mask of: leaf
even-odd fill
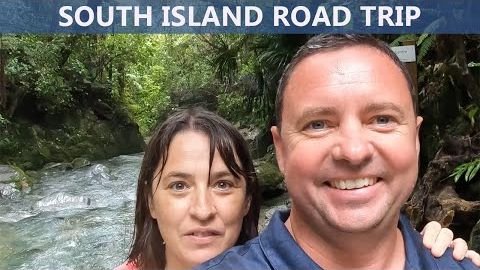
[[[474,175],[471,174],[474,168],[475,168],[474,164],[471,164],[468,168],[465,174],[465,181],[468,182],[476,175],[472,174]]]
[[[461,167],[459,167],[455,168],[455,169],[451,176],[454,176],[454,181],[455,183],[458,182],[458,181],[462,175],[463,173],[463,171]]]
[[[468,182],[474,178],[480,169],[480,158],[478,158],[474,160],[460,165],[456,167],[450,177],[454,177],[454,181],[455,183],[464,175],[465,182]]]
[[[429,33],[425,33],[423,34],[419,37],[417,42],[417,46],[420,46],[425,39],[430,35]]]
[[[480,67],[480,63],[473,62],[469,62],[467,66],[470,68],[475,67]]]
[[[403,34],[405,35],[401,35],[389,44],[391,45],[389,46],[399,46],[403,41],[410,40],[416,40],[416,35],[414,34]]]
[[[472,178],[476,175],[480,168],[480,160],[476,160],[478,161],[475,167],[472,171],[471,173],[473,177]]]

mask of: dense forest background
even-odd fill
[[[0,40],[0,164],[9,164],[21,176],[16,180],[19,186],[30,186],[34,180],[35,170],[60,163],[75,167],[91,160],[105,159],[116,155],[141,152],[152,129],[172,111],[180,107],[199,105],[215,111],[238,126],[251,144],[266,192],[264,196],[275,196],[281,189],[281,178],[275,168],[269,128],[274,122],[273,113],[277,83],[283,69],[295,52],[310,36],[304,35],[58,35],[52,36],[30,35],[1,35]],[[425,118],[422,130],[421,171],[417,188],[404,208],[418,227],[430,220],[438,220],[455,231],[456,235],[471,240],[472,248],[480,249],[479,231],[480,205],[480,36],[444,35],[419,35],[379,35],[381,39],[393,45],[412,43],[417,45],[417,72],[420,114]]]

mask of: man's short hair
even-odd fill
[[[323,35],[318,35],[313,37],[309,40],[299,49],[285,69],[278,84],[275,107],[276,120],[276,124],[280,129],[282,120],[283,103],[284,93],[291,75],[296,66],[304,59],[312,55],[319,53],[337,51],[347,47],[364,46],[375,49],[381,52],[391,59],[400,70],[406,79],[411,96],[415,114],[417,114],[417,93],[412,79],[406,67],[399,59],[386,43],[377,39],[370,35],[342,34],[327,34]]]

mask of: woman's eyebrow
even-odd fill
[[[190,177],[191,177],[191,175],[187,173],[178,171],[171,171],[166,174],[165,175],[166,178],[173,177],[177,178],[186,179]]]
[[[227,170],[223,170],[221,171],[220,171],[212,173],[211,178],[216,179],[226,177],[232,177],[236,180],[238,179],[236,178]]]

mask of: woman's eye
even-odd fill
[[[223,191],[226,190],[227,190],[233,187],[233,184],[227,181],[219,181],[215,183],[215,188],[216,188]]]
[[[322,129],[326,128],[327,125],[326,125],[325,121],[315,121],[311,122],[308,126],[310,129],[319,130],[317,129]]]
[[[168,187],[174,191],[183,191],[187,189],[188,188],[186,184],[182,182],[177,182],[173,183]]]

